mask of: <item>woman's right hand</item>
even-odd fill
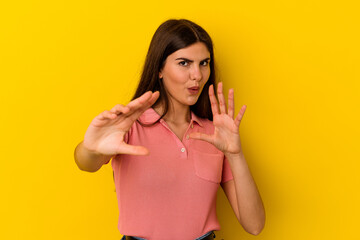
[[[112,156],[119,154],[146,155],[150,152],[144,146],[134,146],[126,143],[124,138],[134,122],[139,118],[141,114],[155,103],[159,96],[159,91],[154,92],[148,91],[138,98],[133,100],[129,104],[125,106],[118,104],[109,111],[104,111],[93,119],[85,134],[83,144],[86,149],[96,154]]]

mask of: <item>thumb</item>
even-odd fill
[[[124,145],[123,145],[121,149],[119,149],[120,154],[138,155],[149,155],[149,150],[146,148],[142,146],[137,146],[126,144]]]
[[[204,133],[195,132],[191,133],[190,133],[189,137],[193,139],[196,139],[205,141],[210,143],[213,144],[213,137],[214,136],[210,135]]]

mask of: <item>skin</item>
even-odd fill
[[[234,90],[230,88],[228,96],[228,108],[226,109],[225,99],[221,81],[218,85],[217,98],[216,100],[213,85],[209,89],[209,94],[213,116],[214,134],[210,135],[199,133],[190,134],[191,138],[209,142],[223,152],[229,162],[234,179],[221,184],[224,191],[239,222],[247,232],[257,236],[262,230],[265,223],[265,213],[262,201],[245,159],[241,145],[239,130],[240,124],[246,109],[244,104],[234,119]],[[151,107],[159,97],[159,92],[147,92],[140,97],[132,101],[125,106],[118,104],[109,111],[105,111],[94,118],[86,132],[84,141],[79,144],[75,151],[75,160],[80,169],[92,172],[97,171],[106,162],[116,155],[121,154],[148,155],[150,151],[142,146],[133,146],[126,143],[124,137],[126,133],[145,110]],[[203,87],[210,76],[210,67],[206,63],[210,55],[204,43],[196,43],[177,51],[168,56],[163,69],[159,73],[159,77],[163,79],[171,104],[169,110],[163,119],[181,140],[190,122],[190,106],[196,103]],[[199,86],[200,91],[196,94],[189,93],[188,87]],[[162,113],[162,104],[153,109],[159,113]]]
[[[254,235],[258,235],[264,227],[265,223],[265,213],[264,206],[254,180],[247,165],[241,145],[239,130],[240,124],[246,109],[244,104],[234,120],[234,89],[229,90],[228,107],[227,111],[224,98],[221,81],[218,85],[217,95],[219,100],[219,103],[216,98],[212,84],[209,89],[209,95],[213,114],[214,134],[210,135],[199,133],[191,133],[189,137],[196,139],[206,141],[212,144],[224,153],[229,162],[234,179],[221,184],[224,191],[238,220],[246,231]]]
[[[177,124],[186,123],[190,122],[190,110],[189,106],[194,105],[197,101],[205,84],[207,82],[210,75],[210,68],[209,64],[210,58],[210,54],[205,44],[200,42],[198,42],[185,48],[179,50],[169,55],[166,60],[163,68],[159,73],[159,78],[162,78],[165,87],[170,101],[171,102],[169,112],[164,118],[165,121],[176,124],[172,126],[175,129]],[[200,88],[197,94],[191,94],[187,89],[195,86]],[[161,105],[155,109],[158,113],[162,112],[162,107]]]
[[[196,103],[200,94],[210,75],[210,68],[209,64],[210,58],[210,54],[205,44],[199,42],[185,48],[178,50],[167,57],[163,69],[160,71],[159,76],[162,80],[164,84],[168,94],[173,102],[175,102],[176,106],[186,108]],[[200,86],[200,91],[195,95],[188,92],[187,88],[196,86]]]
[[[150,152],[145,148],[141,146],[134,146],[126,144],[124,140],[125,135],[139,116],[155,102],[159,96],[159,92],[153,93],[149,91],[144,94],[140,97],[130,102],[128,105],[124,106],[119,104],[115,106],[109,111],[105,111],[93,119],[85,134],[84,142],[84,146],[91,151],[105,155],[113,156],[120,153],[138,155],[146,155]]]

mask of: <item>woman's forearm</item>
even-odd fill
[[[99,170],[102,166],[105,163],[110,160],[112,156],[108,156],[95,153],[90,151],[83,146],[83,142],[82,142],[77,145],[74,154],[75,161],[77,165],[81,170],[89,172],[95,172]]]
[[[232,173],[233,174],[235,187],[240,218],[240,222],[246,231],[255,235],[259,234],[263,228],[265,224],[265,213],[263,203],[255,183],[249,169],[243,154],[238,154],[236,155],[226,155],[227,158],[231,167]]]

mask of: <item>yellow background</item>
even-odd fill
[[[89,123],[96,115],[118,103],[126,104],[134,92],[150,40],[157,27],[168,18],[187,18],[203,26],[213,38],[219,77],[227,88],[235,88],[237,111],[243,103],[248,106],[240,128],[244,152],[265,204],[267,216],[266,228],[256,237],[246,233],[237,222],[222,191],[218,192],[218,215],[223,230],[216,232],[217,239],[233,240],[238,239],[284,240],[325,239],[360,239],[358,229],[360,209],[359,144],[359,89],[359,7],[355,0],[329,1],[280,1],[133,1],[55,1],[1,1],[0,6],[0,100],[1,104],[0,239],[110,239],[119,240],[121,236],[117,229],[118,212],[111,165],[105,166],[96,173],[81,172],[73,160],[74,147],[82,140]]]

